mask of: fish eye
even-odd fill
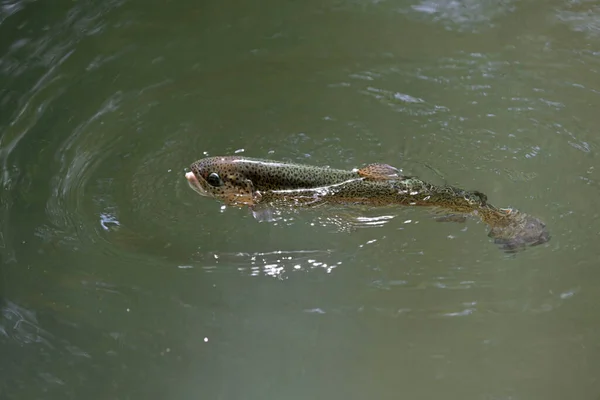
[[[213,172],[214,173],[210,173],[206,179],[207,182],[212,186],[217,187],[221,186],[223,182],[217,173]]]

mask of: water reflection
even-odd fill
[[[305,272],[317,268],[323,269],[325,273],[330,273],[344,262],[339,261],[331,263],[332,256],[333,250],[307,250],[287,251],[279,250],[274,252],[240,253],[214,253],[206,255],[198,255],[192,258],[208,273],[221,273],[233,270],[252,276],[266,276],[286,279],[291,274],[298,272]],[[189,266],[178,266],[183,269],[192,268]]]

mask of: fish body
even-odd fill
[[[450,213],[476,215],[493,228],[489,234],[509,247],[515,237],[519,237],[526,242],[545,241],[550,240],[544,225],[541,221],[515,210],[498,208],[488,203],[487,196],[477,191],[470,191],[446,185],[433,185],[418,178],[403,175],[401,170],[386,164],[370,164],[360,169],[346,170],[271,160],[234,156],[206,157],[193,163],[186,177],[191,187],[201,195],[215,198],[229,205],[245,205],[253,208],[266,205],[314,205],[326,203],[371,205],[375,206],[396,205],[434,207]]]
[[[192,187],[201,194],[217,198],[227,203],[235,203],[251,205],[268,201],[290,201],[308,198],[313,199],[318,198],[324,201],[345,203],[382,205],[391,204],[435,205],[431,200],[439,202],[444,198],[451,200],[460,208],[465,205],[471,206],[476,202],[483,203],[486,199],[482,195],[450,187],[435,187],[415,178],[402,175],[401,170],[385,164],[372,164],[360,169],[346,170],[253,158],[229,156],[205,158],[194,163],[190,166],[191,172],[186,175]]]
[[[254,158],[230,156],[210,157],[197,161],[190,166],[192,172],[198,180],[206,194],[218,197],[224,192],[237,189],[240,193],[249,189],[244,183],[252,183],[252,189],[261,192],[321,188],[346,182],[359,180],[368,174],[375,174],[389,178],[396,178],[401,176],[401,171],[393,167],[382,164],[373,164],[362,170],[345,170],[279,161]],[[220,181],[215,180],[217,175]]]

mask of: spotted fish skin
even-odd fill
[[[352,170],[345,170],[253,158],[229,156],[204,158],[192,164],[190,168],[200,187],[201,194],[217,198],[227,203],[237,203],[251,205],[259,203],[293,201],[302,203],[315,201],[358,204],[383,205],[406,205],[442,207],[455,212],[469,213],[486,206],[487,198],[481,193],[467,191],[449,186],[436,186],[425,182],[417,178],[403,176],[398,169],[384,164],[371,164],[362,169]],[[218,177],[214,185],[208,182],[211,174]]]
[[[447,212],[476,215],[491,227],[490,236],[509,250],[516,244],[539,244],[550,240],[544,223],[533,217],[515,210],[500,209],[488,203],[487,196],[477,191],[469,191],[454,187],[433,185],[415,177],[404,176],[399,169],[385,164],[370,164],[360,169],[346,170],[239,156],[218,156],[204,158],[193,163],[186,175],[191,187],[202,195],[213,197],[227,204],[254,206],[261,204],[284,205],[310,205],[326,203],[359,204],[375,206],[395,205],[435,207]]]
[[[317,167],[308,165],[262,159],[230,156],[210,157],[197,161],[189,167],[198,177],[207,178],[210,173],[217,173],[221,178],[232,177],[249,180],[253,183],[255,190],[263,191],[321,187],[331,185],[344,180],[355,179],[361,177],[357,172],[323,167]]]

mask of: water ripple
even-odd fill
[[[516,7],[513,1],[481,0],[424,0],[419,3],[401,11],[403,13],[414,14],[414,18],[425,19],[429,19],[433,22],[440,23],[446,30],[459,31],[476,32],[486,29],[490,29],[496,26],[494,20],[515,11]]]
[[[600,22],[597,17],[600,10],[600,6],[591,1],[579,0],[566,2],[565,9],[556,10],[556,19],[561,22],[569,26],[573,31],[585,33],[588,37],[597,38],[600,33]]]
[[[369,86],[366,90],[360,91],[362,93],[372,97],[391,107],[394,111],[406,113],[406,114],[416,116],[423,116],[436,114],[440,112],[447,112],[449,108],[439,105],[431,104],[427,104],[425,100],[406,94]],[[417,106],[418,103],[421,106]]]
[[[108,114],[116,112],[122,99],[122,93],[117,92],[106,100],[90,119],[80,124],[58,149],[55,157],[61,166],[50,182],[53,189],[53,194],[48,201],[46,208],[49,219],[58,229],[65,229],[80,226],[77,214],[81,212],[81,203],[85,197],[81,194],[90,179],[90,173],[108,157],[119,142],[118,140],[107,140],[101,132],[92,133],[96,125],[103,123],[102,118]]]
[[[43,344],[49,347],[53,347],[50,342],[52,335],[40,327],[35,312],[29,310],[22,307],[17,304],[7,300],[1,308],[0,329],[0,334],[13,339],[18,343],[22,345],[34,343]]]
[[[5,0],[0,5],[0,25],[6,21],[10,17],[15,14],[24,9],[26,3],[32,3],[36,0],[31,0],[27,1],[19,0],[11,1]]]
[[[4,1],[0,9],[0,35],[14,38],[0,58],[0,75],[5,81],[2,102],[3,111],[0,126],[3,132],[0,142],[0,179],[4,189],[0,201],[3,205],[4,216],[1,230],[4,238],[10,240],[10,211],[15,204],[14,190],[18,189],[21,196],[26,197],[34,187],[31,162],[26,159],[32,155],[30,151],[16,151],[26,142],[30,132],[51,129],[53,123],[41,122],[53,119],[47,115],[51,109],[56,113],[55,106],[60,103],[73,84],[68,67],[69,62],[78,51],[78,46],[84,37],[94,33],[103,23],[103,16],[121,3],[117,1],[108,1],[96,6],[89,6],[78,3],[67,10],[62,16],[53,14],[47,25],[40,22],[26,30],[12,29],[10,35],[6,31],[12,28],[12,24],[26,24],[25,13],[17,12],[29,7],[38,7],[36,3],[28,1],[10,2]],[[57,132],[53,132],[44,139],[50,144],[54,138],[64,136]],[[13,250],[9,247],[3,252],[6,258],[15,260]],[[49,202],[50,215],[57,216],[56,204]],[[64,182],[52,181],[57,184],[71,182],[68,176]],[[59,217],[55,221],[60,226],[64,226]],[[86,158],[80,155],[79,162],[86,162]],[[43,149],[40,153],[40,159],[45,158]]]

